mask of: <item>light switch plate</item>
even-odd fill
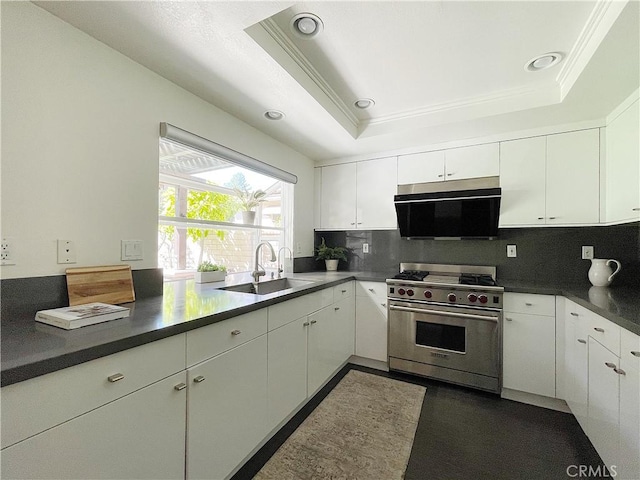
[[[507,245],[507,257],[512,258],[516,258],[517,256],[517,254],[516,245]]]
[[[121,260],[126,261],[139,260],[143,260],[143,242],[140,240],[121,240]]]
[[[363,243],[363,253],[369,253],[369,244],[367,243]]]

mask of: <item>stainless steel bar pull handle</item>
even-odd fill
[[[311,324],[309,322],[305,322],[304,321],[303,326],[308,326]]]
[[[369,288],[368,290],[373,293],[374,293],[374,289],[373,288]]]
[[[232,331],[231,330],[231,335],[236,336],[242,333],[241,330],[236,329]]]
[[[609,362],[605,362],[605,365],[610,368],[615,369],[617,366],[613,363]]]
[[[640,357],[640,351],[631,351],[630,353],[634,356],[639,357]]]
[[[176,385],[175,384],[174,388],[176,391],[180,391],[185,389],[188,386],[184,383],[180,383]]]
[[[341,290],[342,293],[346,293],[348,291],[346,290]]]
[[[117,373],[112,375],[107,378],[110,383],[114,383],[123,379],[124,379],[124,375],[120,373]]]
[[[386,308],[387,304],[385,303],[381,303],[381,307],[382,306]]]
[[[542,220],[545,218],[543,217],[537,217],[538,220]]]
[[[570,315],[577,317],[579,316],[579,314],[575,312],[570,312]]]
[[[525,305],[528,306],[533,306],[533,304],[529,302],[525,302]]]
[[[312,320],[311,319],[310,324],[314,324],[317,323],[317,320]]]
[[[505,320],[510,322],[514,320],[513,319],[509,317],[505,317]]]
[[[413,308],[392,305],[389,307],[391,311],[392,310],[408,312],[428,315],[430,314],[440,316],[446,316],[460,318],[466,318],[489,321],[498,322],[498,318],[496,317],[482,315],[463,313],[456,313],[445,311],[441,311],[425,309]]]
[[[202,382],[207,378],[199,374],[199,376],[194,377],[193,381],[195,382],[193,383],[200,383]]]
[[[626,375],[626,372],[623,370],[619,368],[614,368],[614,370],[617,374],[622,375]]]
[[[640,207],[636,207],[631,210],[633,211],[640,211]]]
[[[594,327],[594,330],[601,333],[604,333],[605,330],[602,328],[598,327]]]
[[[577,339],[578,342],[582,344],[586,344],[587,343],[585,339]]]
[[[338,307],[334,307],[334,310],[337,311],[341,308]]]

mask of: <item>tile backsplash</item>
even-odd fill
[[[323,236],[329,246],[346,246],[351,252],[348,263],[340,262],[340,270],[379,271],[393,271],[402,262],[417,261],[429,263],[442,263],[480,265],[496,265],[498,279],[511,280],[528,280],[570,283],[588,282],[588,271],[592,262],[581,259],[582,245],[594,246],[596,258],[612,258],[621,262],[622,267],[613,284],[640,285],[640,222],[631,224],[591,227],[558,227],[501,229],[497,240],[409,240],[401,238],[398,230],[315,231],[315,244],[317,248]],[[506,245],[517,245],[517,258],[506,258]],[[363,253],[363,243],[369,243],[369,253]],[[323,270],[325,265],[316,261],[316,269]]]

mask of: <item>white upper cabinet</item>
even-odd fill
[[[599,129],[593,129],[547,136],[547,162],[546,175],[547,191],[546,195],[547,201],[546,210],[548,224],[595,224],[599,222],[599,176],[600,160],[599,150]]]
[[[616,223],[640,220],[640,121],[639,100],[637,100],[606,126],[606,194],[605,207],[607,223]]]
[[[450,149],[445,151],[445,176],[446,180],[456,180],[460,179],[493,176],[499,175],[499,143],[492,143],[490,144],[478,145],[466,147]]]
[[[443,181],[445,178],[445,150],[427,152],[405,155],[398,157],[398,185]]]
[[[409,184],[482,177],[499,175],[499,143],[486,144],[437,151],[418,153],[398,157],[398,184]]]
[[[599,220],[599,193],[600,177],[599,128],[580,131],[502,142],[500,149],[500,181],[503,194],[501,204],[500,227],[536,225],[566,225],[597,224]]]
[[[500,171],[500,180],[502,192],[500,215],[500,226],[507,226],[541,224],[545,224],[545,191],[546,137],[542,136],[504,142],[500,143],[500,154],[501,158]]]
[[[397,229],[397,223],[393,199],[397,189],[397,157],[392,157],[366,161],[322,167],[321,180],[321,229],[337,229],[342,230],[365,229]]]

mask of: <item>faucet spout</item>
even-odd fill
[[[265,245],[269,247],[271,255],[270,261],[275,262],[276,260],[276,255],[274,250],[272,246],[269,242],[260,242],[256,248],[255,255],[255,259],[254,270],[251,274],[254,280],[254,283],[258,283],[261,276],[267,275],[264,269],[259,263],[259,256],[261,247]]]
[[[277,262],[278,268],[278,278],[281,278],[281,273],[285,272],[284,271],[284,268],[281,262],[280,255],[283,250],[288,250],[290,254],[290,258],[293,258],[293,253],[291,249],[288,247],[284,246],[279,249],[278,254],[278,258]]]

